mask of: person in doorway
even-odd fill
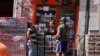
[[[54,43],[51,41],[55,41],[54,40],[53,36],[55,35],[55,29],[54,22],[52,21],[50,21],[49,24],[46,29],[47,29],[46,32],[46,44],[49,45],[52,50],[51,52],[53,52],[54,48],[52,47],[54,47]]]
[[[66,21],[65,17],[64,17],[60,19],[60,24],[57,29],[57,34],[54,36],[57,38],[56,47],[56,56],[65,56],[65,54],[67,50],[67,45],[69,38],[69,27],[70,26],[66,25]]]
[[[55,34],[55,30],[54,23],[55,22],[51,21],[49,22],[49,26],[47,26],[46,34],[50,35],[54,35]]]
[[[28,40],[27,44],[28,48],[28,56],[37,56],[37,30],[34,24],[33,26],[32,23],[28,23],[29,27],[27,30],[27,36]]]
[[[71,28],[70,31],[70,40],[73,41],[74,39],[75,32],[74,29]]]

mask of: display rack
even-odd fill
[[[86,56],[100,56],[100,32],[93,32],[89,34],[86,38],[87,42],[86,40]]]

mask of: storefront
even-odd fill
[[[32,12],[31,13],[33,14],[32,19],[33,24],[46,23],[44,24],[48,25],[48,22],[53,21],[55,22],[56,29],[59,24],[59,19],[63,16],[64,16],[69,20],[68,23],[69,25],[70,23],[70,29],[74,31],[74,33],[75,33],[73,38],[74,40],[74,48],[77,48],[77,35],[78,25],[78,21],[79,7],[79,0],[33,0],[31,1],[32,5]]]

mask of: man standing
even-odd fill
[[[70,32],[68,25],[66,25],[66,20],[64,16],[61,20],[60,18],[60,24],[57,29],[57,34],[54,36],[57,37],[56,52],[56,56],[65,56],[65,52],[67,51],[67,45],[69,38],[69,30]]]
[[[27,44],[28,48],[28,56],[37,56],[37,30],[34,24],[33,26],[31,22],[29,25],[29,28],[27,30],[27,36],[28,40]]]

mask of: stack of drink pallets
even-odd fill
[[[89,32],[91,33],[87,36],[86,37],[86,56],[100,56],[100,33],[97,29],[96,31]]]

